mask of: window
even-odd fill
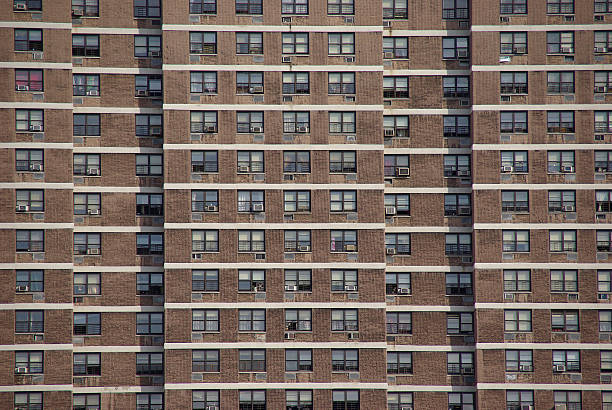
[[[134,35],[134,53],[135,57],[161,57],[162,50],[161,45],[161,36],[149,35]]]
[[[190,133],[216,133],[218,130],[218,126],[217,111],[191,111],[190,116]]]
[[[579,320],[578,311],[572,311],[552,310],[551,314],[552,332],[579,332]]]
[[[470,55],[469,50],[469,37],[443,37],[442,42],[442,55],[443,59],[449,59],[453,60],[458,59],[469,59]]]
[[[99,17],[99,0],[72,0],[72,14],[73,18],[92,17]]]
[[[236,54],[263,54],[263,33],[248,33],[242,32],[240,33],[236,33]]]
[[[612,252],[612,231],[608,230],[596,230],[597,251],[604,252]]]
[[[607,133],[612,132],[612,111],[595,111],[595,133]]]
[[[547,111],[547,133],[575,133],[574,113],[573,111]]]
[[[357,309],[331,309],[331,321],[332,331],[355,331],[359,330],[358,311]]]
[[[100,84],[99,75],[73,74],[73,96],[96,96],[100,95]]]
[[[136,375],[162,375],[164,372],[163,357],[163,353],[136,353]]]
[[[13,11],[42,11],[42,0],[13,0]]]
[[[500,14],[527,14],[527,0],[500,0],[501,4],[500,5]]]
[[[265,232],[262,230],[239,230],[238,233],[238,252],[265,252]]]
[[[189,0],[189,14],[216,14],[217,10],[216,4],[216,0]]]
[[[135,97],[162,97],[162,76],[158,75],[135,75]]]
[[[575,212],[576,208],[576,191],[548,191],[548,208],[549,212]]]
[[[360,406],[360,394],[359,390],[332,390],[332,410],[359,410]]]
[[[83,295],[101,295],[101,273],[76,273],[75,271],[73,279],[73,294],[78,296]]]
[[[264,191],[247,191],[239,190],[237,193],[237,206],[238,212],[264,212]]]
[[[383,0],[383,19],[407,19],[408,17],[407,0]]]
[[[514,410],[526,408],[533,407],[534,401],[534,394],[532,390],[506,390],[506,410]]]
[[[286,390],[285,394],[286,400],[286,408],[292,410],[313,410],[313,394],[312,390]]]
[[[266,313],[264,309],[239,309],[239,331],[260,332],[265,332],[266,328]]]
[[[357,191],[330,191],[330,212],[357,212]]]
[[[594,91],[597,95],[597,93],[607,93],[612,90],[612,71],[596,71],[594,74],[595,78],[594,83]]]
[[[502,95],[515,94],[527,94],[528,92],[527,72],[500,72],[500,92]]]
[[[502,191],[502,212],[529,212],[529,196],[528,191]]]
[[[284,191],[284,212],[310,212],[311,208],[310,201],[310,191]]]
[[[93,353],[81,354],[73,353],[73,375],[78,376],[101,376],[101,370],[100,353]]]
[[[392,335],[397,335],[412,334],[412,316],[411,312],[386,312],[386,333]]]
[[[470,155],[444,155],[444,177],[452,177],[471,176]]]
[[[576,230],[550,230],[549,233],[549,252],[576,252],[577,248],[576,237]]]
[[[413,393],[401,392],[387,392],[387,406],[388,410],[400,410],[405,408],[409,408],[413,407]]]
[[[385,211],[387,215],[410,215],[410,194],[385,194],[384,201],[385,207]],[[395,208],[393,209],[386,209],[388,208]]]
[[[101,136],[100,118],[100,114],[73,114],[73,136]]]
[[[612,311],[608,310],[603,310],[599,311],[599,331],[602,332],[611,332],[612,330]]]
[[[447,313],[447,335],[469,335],[473,334],[474,330],[473,321],[473,313]]]
[[[553,366],[553,372],[557,373],[570,372],[580,372],[580,351],[574,350],[554,350],[552,362]]]
[[[527,111],[519,111],[515,112],[509,111],[505,111],[500,113],[500,133],[527,133],[528,130],[527,125]]]
[[[309,72],[284,72],[282,75],[282,92],[284,95],[295,94],[310,94],[309,85]]]
[[[328,55],[355,55],[355,37],[354,33],[328,33]]]
[[[504,331],[509,332],[532,332],[532,327],[531,321],[532,314],[530,310],[504,310]]]
[[[335,94],[355,94],[355,72],[344,72],[340,73],[336,72],[330,72],[328,75],[328,94],[332,95]],[[354,122],[354,113],[335,113],[337,117],[335,123],[342,124],[342,114],[353,114],[353,124]],[[331,127],[329,132],[341,132],[341,125],[338,131],[331,131]],[[330,112],[330,128],[332,122]]]
[[[242,269],[238,271],[238,291],[248,292],[257,291],[265,291],[265,270],[242,270]]]
[[[262,9],[263,5],[263,0],[236,0],[235,4],[236,10],[236,14],[240,14],[257,15],[264,14]]]
[[[92,35],[72,35],[72,57],[100,57],[99,35]]]
[[[575,92],[574,77],[574,72],[547,72],[547,90],[548,94],[570,94]],[[597,85],[597,74],[595,80]]]
[[[384,177],[406,177],[410,175],[410,156],[406,154],[407,155],[393,154],[384,155]]]
[[[407,76],[385,76],[383,79],[383,98],[409,98],[409,80]],[[389,118],[405,118],[406,129],[407,128],[408,116],[384,116],[385,120]],[[387,125],[385,121],[385,129]],[[395,121],[391,121],[392,124]]]
[[[458,273],[453,272],[445,274],[446,295],[473,295],[472,278],[471,273]]]
[[[192,193],[192,212],[214,212],[218,211],[219,204],[218,199],[218,191],[214,190],[195,191],[195,189]]]
[[[41,29],[14,29],[14,51],[43,51],[43,33]]]
[[[239,390],[239,410],[266,410],[266,390]]]
[[[311,173],[310,162],[310,151],[283,151],[283,173]]]
[[[137,233],[136,238],[137,245],[136,246],[136,251],[137,255],[163,255],[164,249],[163,234],[143,233]]]
[[[388,254],[411,255],[411,238],[410,233],[386,233],[385,236],[385,243],[386,253]]]
[[[575,155],[574,151],[548,151],[548,173],[575,173]]]
[[[35,374],[42,374],[44,371],[43,363],[44,365],[43,355],[43,351],[15,351],[15,368],[18,369],[20,373]]]
[[[137,332],[136,330],[137,335],[163,335],[164,331],[164,313],[137,313],[136,318]]]
[[[312,271],[305,269],[301,270],[288,269],[284,271],[285,291],[312,292]]]
[[[474,393],[448,393],[448,400],[449,410],[471,410],[475,409],[474,398]]]
[[[443,0],[443,4],[442,19],[468,19],[469,15],[468,0]]]
[[[285,371],[289,372],[308,371],[313,371],[312,362],[312,350],[308,349],[285,349]]]
[[[192,390],[192,409],[200,409],[204,410],[210,408],[220,408],[220,394],[219,390]]]
[[[409,129],[409,117],[402,115],[396,115],[392,116],[383,116],[383,125],[384,137],[387,138],[389,137],[406,138],[410,136]]]
[[[16,230],[16,252],[44,252],[44,230]]]
[[[190,92],[193,93],[212,94],[216,94],[218,90],[217,87],[217,72],[190,72]]]
[[[386,272],[386,295],[407,294],[411,294],[411,274],[407,273],[391,272],[392,273]]]
[[[447,353],[447,374],[452,375],[458,375],[462,374],[466,375],[470,375],[474,374],[474,353]]]
[[[137,273],[137,294],[142,296],[155,295],[162,295],[164,292],[164,279],[163,273],[158,273],[149,272],[145,273]]]
[[[44,132],[44,114],[43,110],[32,110],[16,109],[15,112],[16,125],[15,128],[16,132]]]
[[[283,132],[288,133],[308,133],[310,130],[310,112],[292,112],[283,112]]]
[[[329,133],[356,133],[356,112],[329,112]]]
[[[16,290],[19,292],[44,292],[44,270],[16,270]]]
[[[327,15],[354,15],[354,0],[327,0]]]
[[[358,349],[332,349],[332,372],[359,372],[359,366]]]
[[[358,249],[357,244],[357,230],[331,230],[330,233],[330,252],[357,252]]]
[[[502,230],[502,252],[530,252],[530,236],[528,230]]]
[[[191,151],[191,173],[214,173],[218,172],[218,151]]]
[[[217,36],[215,32],[190,32],[190,54],[195,54],[212,55],[217,54]]]
[[[215,292],[219,292],[219,271],[216,269],[211,269],[207,270],[192,270],[192,291]]]
[[[160,0],[134,0],[134,18],[153,18],[160,17],[161,13],[161,7]]]
[[[73,154],[73,175],[90,176],[99,176],[101,173],[100,162],[101,164],[100,154]]]
[[[263,72],[236,72],[236,94],[260,94],[264,92],[264,83]]]
[[[40,333],[44,332],[44,314],[42,310],[15,310],[15,333]]]
[[[520,55],[527,54],[527,32],[500,32],[500,54],[513,55]]]
[[[357,170],[356,165],[356,151],[329,151],[329,157],[330,173],[356,173]]]
[[[44,89],[43,70],[31,69],[15,69],[15,87],[16,91],[35,91],[42,92]]]
[[[531,292],[531,274],[530,270],[517,270],[505,269],[503,272],[504,288],[504,292]]]
[[[547,55],[556,54],[574,54],[574,32],[547,32]]]
[[[14,405],[16,410],[43,410],[43,392],[14,392]]]
[[[309,52],[309,33],[282,33],[282,54],[307,55]]]
[[[312,331],[312,309],[285,309],[285,331],[291,331],[308,332]]]
[[[282,0],[281,7],[281,14],[308,15],[308,0]]]
[[[604,53],[612,51],[612,31],[594,31],[594,49],[595,53]]]
[[[600,372],[603,373],[608,373],[612,372],[612,351],[602,351],[604,350],[600,351]]]
[[[612,292],[612,271],[606,270],[598,270],[597,272],[598,284],[598,292]]]
[[[383,37],[383,51],[385,58],[408,59],[409,55],[408,50],[408,37]]]
[[[237,112],[237,133],[264,133],[264,116],[263,112]]]
[[[444,194],[444,216],[467,216],[471,215],[471,198],[470,194]]]
[[[137,393],[136,398],[137,410],[163,410],[164,406],[164,400],[163,393]]]
[[[612,12],[612,1],[608,0],[595,0],[594,9],[595,13],[607,13]]]
[[[73,322],[73,335],[101,335],[101,313],[74,313]]]
[[[219,246],[218,231],[216,230],[192,230],[192,252],[219,252]]]
[[[152,154],[136,154],[136,176],[159,176],[163,175],[163,164],[162,155]]]
[[[163,194],[136,194],[136,216],[163,216]]]
[[[211,309],[205,310],[199,309],[197,310],[192,310],[192,331],[213,332],[219,332],[219,309]]]
[[[23,212],[44,212],[44,190],[16,190],[16,210]]]
[[[331,291],[334,292],[357,291],[358,287],[358,270],[338,269],[331,269]]]
[[[469,98],[470,93],[469,84],[469,76],[443,76],[443,96],[446,98]]]
[[[600,172],[605,173],[612,172],[612,151],[595,151],[595,172]]]
[[[574,0],[547,0],[547,14],[574,14]]]
[[[311,230],[284,230],[284,252],[310,252],[312,248],[311,247]]]
[[[457,256],[472,255],[472,239],[471,234],[445,234],[445,254],[448,256]]]
[[[100,194],[74,194],[73,198],[74,204],[74,215],[100,215],[101,207],[101,201]]]
[[[73,405],[72,410],[96,410],[100,409],[100,394],[96,393],[92,393],[88,394],[73,394]]]
[[[505,370],[508,372],[533,372],[533,352],[530,350],[505,350]]]

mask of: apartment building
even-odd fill
[[[62,409],[337,410],[612,409],[612,265],[608,261],[612,248],[612,0],[129,0],[2,0],[0,7],[0,82],[0,209],[0,409]]]

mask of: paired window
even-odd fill
[[[238,291],[248,292],[259,291],[266,291],[265,270],[238,270]]]
[[[385,243],[386,253],[388,254],[411,255],[411,233],[385,233]]]
[[[328,95],[339,94],[355,94],[356,87],[355,86],[355,72],[344,72],[340,73],[336,72],[329,72],[328,75]]]
[[[313,410],[313,394],[312,390],[285,390],[285,396],[286,408],[294,410]]]
[[[467,59],[470,57],[469,48],[469,37],[444,37],[442,40],[442,55],[443,59]]]
[[[20,212],[44,212],[44,190],[16,190],[16,210]]]
[[[466,216],[471,215],[471,198],[470,194],[444,194],[444,216]]]
[[[266,372],[266,351],[263,349],[239,349],[239,372]]]
[[[263,212],[265,208],[264,207],[265,202],[264,199],[264,191],[262,190],[253,191],[239,190],[237,193],[237,208],[238,212]]]
[[[161,15],[161,0],[134,0],[134,18],[159,18]]]
[[[137,335],[164,335],[164,313],[137,313],[136,320],[137,331]]]
[[[532,332],[532,314],[531,310],[504,310],[504,330],[507,332]]]
[[[385,210],[386,215],[410,215],[410,194],[385,194],[384,200]]]
[[[73,74],[73,96],[100,96],[100,80],[98,74]]]
[[[383,19],[407,19],[408,15],[407,0],[383,0]]]
[[[73,114],[73,136],[101,136],[100,118],[100,114]]]
[[[15,112],[15,128],[16,132],[44,132],[44,110],[17,109]]]
[[[443,76],[443,96],[446,98],[469,98],[470,93],[469,84],[469,76]]]
[[[136,194],[136,216],[163,216],[163,194]]]
[[[284,230],[284,252],[310,252],[312,248],[311,245],[311,230]]]
[[[78,376],[101,376],[101,357],[100,353],[91,353],[81,354],[73,353],[73,375]]]
[[[14,51],[43,51],[43,31],[40,29],[14,29]]]
[[[211,309],[205,310],[199,309],[197,310],[192,310],[192,331],[211,332],[219,332],[219,309]]]
[[[236,0],[235,5],[237,15],[242,14],[254,15],[258,15],[263,14],[263,0]]]
[[[217,34],[214,32],[190,32],[190,54],[194,54],[211,55],[217,54]]]
[[[43,410],[43,392],[14,392],[14,403],[15,409],[32,410]]]
[[[445,274],[445,281],[446,295],[473,295],[472,278],[471,273],[456,273],[452,272]]]
[[[548,161],[548,173],[575,173],[575,151],[548,151],[547,157]]]
[[[145,273],[137,273],[137,294],[142,296],[155,295],[162,295],[164,292],[164,284],[163,273],[158,273],[149,272]]]
[[[310,372],[313,370],[312,357],[312,349],[285,349],[285,371],[290,372],[306,371]]]
[[[15,373],[38,374],[42,374],[44,371],[44,351],[15,351]]]
[[[73,282],[73,294],[78,296],[99,295],[101,294],[101,277],[100,273],[74,273]]]
[[[134,38],[134,53],[135,57],[161,57],[162,50],[161,45],[161,36],[147,35],[135,35]]]
[[[594,127],[596,133],[605,133],[612,132],[612,111],[595,111],[594,117],[595,125],[595,129]]]
[[[297,94],[310,94],[309,85],[309,72],[287,72],[282,74],[282,91],[284,95]]]
[[[29,69],[15,69],[15,87],[16,91],[33,91],[42,92],[44,89],[43,70]]]
[[[238,313],[239,321],[239,331],[256,332],[266,332],[266,313],[264,309],[240,309]]]
[[[212,94],[216,94],[218,90],[217,72],[190,72],[190,92],[193,93]]]
[[[308,15],[308,0],[282,0],[281,5],[281,14],[307,15]]]
[[[72,16],[76,18],[87,17],[99,17],[99,0],[72,0]]]
[[[331,291],[335,292],[358,291],[358,270],[338,269],[332,269],[331,272]]]
[[[576,191],[548,191],[548,208],[549,212],[575,212],[576,208]]]
[[[16,292],[44,292],[44,270],[16,270]]]
[[[163,234],[143,233],[138,233],[136,236],[136,251],[137,255],[163,255],[164,247]]]
[[[158,75],[135,75],[135,97],[162,97],[162,76]]]
[[[282,54],[287,55],[307,55],[309,52],[309,33],[282,33]]]
[[[237,112],[237,133],[264,133],[264,116],[263,112],[259,111],[252,112]]]
[[[310,195],[310,191],[284,191],[284,212],[310,212],[311,208]]]
[[[42,11],[42,0],[13,0],[13,11]]]
[[[547,90],[548,94],[571,94],[575,92],[574,72],[547,72]],[[596,88],[598,79],[596,73],[595,78]]]
[[[159,176],[163,175],[163,162],[162,155],[152,154],[136,154],[136,176]]]
[[[551,313],[551,323],[553,332],[579,332],[579,316],[578,311],[562,310],[552,310]]]
[[[327,15],[354,15],[354,0],[327,0]]]
[[[44,252],[44,230],[16,230],[16,252]]]
[[[354,134],[356,131],[356,112],[329,112],[329,133],[349,133]]]
[[[311,170],[310,165],[310,151],[283,151],[283,173],[310,173]]]
[[[444,155],[443,159],[444,173],[444,177],[463,177],[471,175],[470,156],[468,155]]]
[[[450,256],[463,256],[472,254],[472,239],[471,234],[445,234],[445,255]]]
[[[136,404],[138,410],[159,410],[163,409],[164,403],[164,397],[163,393],[137,393],[136,396]]]
[[[505,370],[508,372],[533,372],[533,350],[505,350]]]
[[[329,167],[330,173],[357,173],[356,155],[356,151],[329,151]]]
[[[197,292],[219,292],[219,271],[216,269],[210,269],[208,270],[192,270],[192,291]]]
[[[600,311],[599,312],[599,331],[602,332],[612,332],[612,311],[608,310],[602,310]]]
[[[531,271],[526,269],[522,270],[505,269],[503,272],[504,288],[504,292],[531,292]]]
[[[408,177],[410,174],[410,156],[407,154],[388,154],[384,156],[384,177]]]
[[[552,362],[553,366],[553,372],[559,373],[568,372],[580,372],[580,351],[576,350],[555,350],[552,352],[553,354]]]
[[[218,236],[219,232],[216,230],[192,230],[192,252],[219,252],[219,240]]]
[[[310,113],[306,111],[307,112],[298,112],[293,111],[289,112],[283,112],[283,132],[288,133],[308,133],[310,130]]]
[[[217,111],[191,111],[190,116],[190,133],[216,133],[218,129],[218,115]]]
[[[565,406],[569,409],[575,409],[579,410],[582,408],[581,403],[581,391],[554,391],[553,394],[554,406]]]
[[[445,19],[469,19],[469,4],[468,0],[443,0],[442,5],[443,3],[442,18]]]
[[[533,407],[534,399],[534,392],[531,390],[506,390],[506,409],[519,409]]]
[[[412,316],[411,312],[386,312],[386,333],[390,335],[403,335],[412,333]]]
[[[470,116],[461,116],[447,115],[443,117],[443,131],[444,137],[470,137]]]
[[[359,355],[357,349],[332,349],[332,372],[355,372],[359,371]]]
[[[239,390],[239,410],[255,410],[266,409],[266,390]]]
[[[574,32],[547,32],[547,54],[574,54]]]
[[[500,93],[503,95],[528,94],[528,76],[527,72],[500,72]]]
[[[547,14],[574,14],[574,0],[547,0]]]
[[[466,375],[470,375],[474,374],[474,353],[447,353],[447,374],[452,375],[458,375],[462,374]]]
[[[409,393],[403,392],[399,393],[393,392],[389,392],[387,395],[387,404],[388,410],[400,410],[405,408],[409,408],[413,407],[413,393]]]
[[[549,233],[549,248],[550,252],[576,252],[577,248],[576,235],[577,235],[575,230],[550,230]]]
[[[383,129],[385,138],[407,138],[410,136],[409,123],[409,116],[399,115],[395,115],[391,116],[383,116]],[[406,90],[407,93],[407,87]]]
[[[596,151],[594,156],[595,160],[595,172],[612,172],[612,151]]]
[[[261,230],[239,230],[238,233],[238,252],[265,252],[265,231]]]
[[[409,42],[408,37],[383,37],[383,51],[385,58],[404,59],[408,59],[409,55],[408,42]]]
[[[360,408],[360,390],[332,390],[332,406],[333,410],[355,410]]]
[[[357,191],[350,191],[330,191],[330,212],[357,212]]]
[[[527,54],[527,32],[500,32],[500,54],[509,55],[522,55]]]
[[[359,331],[358,309],[331,309],[331,331]]]
[[[502,201],[502,212],[529,212],[529,195],[528,191],[502,191],[501,195]]]
[[[100,394],[94,393],[87,394],[73,394],[73,410],[95,410],[100,408],[100,404],[101,402],[100,398]]]
[[[502,252],[530,252],[530,236],[528,230],[502,230]]]
[[[608,230],[597,230],[596,232],[597,250],[601,252],[612,252],[612,231]]]
[[[330,56],[337,55],[355,55],[355,33],[328,33],[328,53]]]
[[[573,111],[547,111],[547,133],[575,133],[574,113]]]
[[[600,351],[600,372],[604,373],[608,373],[612,372],[612,351]]]
[[[73,175],[90,176],[99,176],[101,173],[100,162],[101,164],[100,154],[73,154]]]
[[[72,35],[72,56],[77,57],[100,57],[100,50],[99,35],[89,34],[91,35]]]
[[[612,212],[612,191],[608,190],[598,190],[595,192],[596,204],[596,212],[605,212],[607,213]]]
[[[219,350],[192,350],[192,372],[220,372],[219,358],[220,354]]]
[[[594,49],[595,53],[604,53],[612,51],[612,31],[594,31]]]
[[[164,371],[163,360],[163,353],[136,353],[136,375],[162,375]]]
[[[404,99],[409,97],[409,80],[408,76],[383,76],[383,98],[404,98]],[[409,117],[405,116],[406,120]]]
[[[312,309],[285,309],[285,331],[291,331],[308,332],[312,331]]]
[[[474,330],[473,315],[472,313],[447,313],[447,335],[469,335],[473,334]]]
[[[73,318],[73,335],[101,335],[101,313],[74,313]]]
[[[504,111],[500,113],[500,133],[527,133],[528,129],[527,116],[527,111]]]
[[[500,14],[527,14],[527,0],[500,0]]]
[[[263,72],[236,72],[236,94],[260,94],[264,92],[264,79]]]
[[[191,151],[191,173],[214,173],[218,172],[218,151]]]
[[[40,310],[15,310],[15,333],[40,333],[44,332],[44,311]]]
[[[284,271],[284,275],[285,291],[289,291],[294,292],[298,291],[301,292],[312,292],[312,270],[298,270],[288,269]]]
[[[236,34],[236,54],[240,55],[243,54],[263,54],[263,33],[247,32],[240,32]]]
[[[357,244],[357,230],[331,230],[330,233],[330,252],[357,252],[358,249]]]
[[[610,90],[612,90],[612,71],[596,71],[594,74],[594,93],[606,93]]]
[[[610,0],[595,0],[594,7],[595,14],[596,13],[608,13],[612,12],[612,1]]]

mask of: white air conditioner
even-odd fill
[[[522,47],[522,46],[520,47],[515,47],[513,50],[514,53],[518,54],[522,54],[526,53],[526,47]]]
[[[162,132],[162,127],[158,126],[154,126],[150,128],[150,135],[153,136],[161,136]]]
[[[532,410],[535,408],[531,405],[523,405],[522,407],[521,405],[521,410]]]
[[[287,340],[294,340],[295,338],[295,333],[293,332],[285,332],[284,335],[284,339]]]
[[[255,94],[259,94],[264,92],[264,90],[263,86],[254,86],[250,88],[249,89],[249,93]]]
[[[197,260],[201,260],[203,257],[203,253],[192,253],[192,259]]]
[[[354,63],[355,61],[355,57],[353,56],[348,56],[350,57],[345,57],[344,60],[345,63]]]
[[[383,55],[384,59],[393,59],[394,57],[394,52],[390,52],[388,51],[383,53],[385,54]]]
[[[17,91],[27,91],[29,90],[29,86],[27,85],[17,85],[17,88],[16,86]]]
[[[574,166],[563,166],[562,169],[564,173],[573,173],[574,171]]]
[[[351,340],[355,340],[359,339],[359,333],[357,332],[351,332],[347,334],[348,339]]]
[[[288,16],[284,16],[281,18],[282,22],[283,23],[292,23],[292,17]]]
[[[148,55],[150,56],[148,57],[161,57],[161,51],[149,51]]]
[[[400,294],[408,294],[410,293],[410,289],[408,288],[401,288],[401,287],[397,289],[397,293]]]
[[[553,368],[553,372],[561,373],[566,371],[566,366],[564,365],[554,365]]]
[[[31,125],[29,128],[30,131],[41,132],[42,130],[42,125]]]
[[[598,86],[596,87],[595,88],[595,92],[598,93],[606,93],[608,90],[607,86]]]
[[[149,95],[149,91],[147,90],[136,90],[136,96],[139,97],[147,97]]]
[[[355,285],[345,285],[344,290],[347,291],[353,292],[358,290],[358,287]]]
[[[28,212],[29,210],[29,206],[27,205],[17,205],[16,207],[16,211],[19,212]]]
[[[32,55],[32,59],[37,60],[42,60],[43,58],[43,52],[33,52]]]
[[[394,248],[386,248],[386,254],[389,255],[395,255],[396,253],[396,249]]]
[[[98,96],[100,95],[98,90],[90,90],[86,92],[87,96]]]
[[[308,245],[301,245],[298,247],[298,251],[301,252],[310,252],[310,246]]]
[[[15,367],[15,373],[18,374],[23,373],[27,373],[28,371],[27,367]]]
[[[566,205],[562,207],[562,210],[565,212],[575,212],[575,206],[573,205]]]
[[[87,211],[89,215],[100,215],[100,209],[88,209],[88,211]]]
[[[609,294],[599,293],[597,297],[598,300],[609,300],[609,296],[610,296]]]
[[[413,410],[413,407],[411,406],[402,406],[401,405],[400,410]]]
[[[43,168],[42,164],[31,164],[29,170],[35,172],[39,172],[43,170]]]
[[[263,132],[263,128],[258,126],[254,126],[250,128],[250,132],[255,133],[259,133]]]
[[[252,204],[252,212],[263,212],[264,210],[264,204],[262,203],[254,203],[256,204]]]
[[[308,126],[299,126],[297,129],[297,131],[303,133],[307,133],[309,130]]]
[[[217,127],[213,125],[214,126],[207,126],[206,128],[206,132],[209,133],[213,133],[217,132]]]
[[[396,176],[401,177],[406,177],[410,176],[410,168],[404,167],[398,167],[400,168],[396,168]]]
[[[88,248],[87,250],[87,254],[90,255],[99,255],[100,253],[100,248]]]
[[[464,206],[460,206],[459,208],[458,206],[458,215],[470,215],[471,213],[471,208],[469,207]]]
[[[100,175],[100,169],[97,167],[90,167],[92,168],[87,168],[87,175],[94,176]]]
[[[291,61],[292,61],[290,56],[282,56],[282,63],[291,63]]]
[[[344,18],[344,22],[347,24],[354,24],[354,17],[352,16],[345,16]]]
[[[218,207],[215,205],[207,205],[204,207],[204,211],[207,212],[216,212],[218,211]]]
[[[597,53],[606,53],[608,51],[607,48],[608,47],[595,47],[595,50],[593,50]]]
[[[385,208],[385,214],[388,215],[396,215],[397,211],[395,206],[388,206],[386,207]]]
[[[507,63],[511,62],[511,56],[500,56],[499,59],[499,63]]]
[[[299,288],[295,285],[285,285],[285,291],[297,291],[298,289]]]
[[[355,252],[356,250],[356,245],[350,244],[346,244],[344,248],[346,249],[343,249],[347,252]]]
[[[392,22],[389,20],[383,20],[383,27],[391,27]]]
[[[385,128],[384,131],[384,136],[387,137],[394,137],[396,133],[394,128]]]
[[[531,365],[520,365],[519,368],[520,371],[523,372],[529,372],[533,371],[533,366]]]
[[[239,172],[249,172],[249,166],[247,165],[240,165],[238,168]]]
[[[17,10],[22,11],[27,10],[27,4],[25,3],[15,3],[14,6],[14,10]]]
[[[16,286],[16,291],[19,292],[27,292],[29,291],[29,287],[26,285],[20,285]]]
[[[458,176],[468,176],[470,175],[470,171],[468,170],[458,170],[457,173]]]
[[[219,407],[217,406],[208,406],[204,409],[207,410],[219,410]]]
[[[265,284],[263,283],[258,283],[253,287],[253,291],[258,292],[265,292]]]
[[[508,301],[514,300],[514,294],[512,293],[504,293],[503,296],[504,300],[510,300]]]
[[[566,54],[573,53],[573,47],[567,46],[565,47],[561,47],[561,52],[564,53],[568,53]]]
[[[513,166],[510,166],[506,165],[502,167],[502,172],[513,172]]]

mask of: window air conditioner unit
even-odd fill
[[[88,212],[89,215],[100,215],[100,209],[89,209]]]
[[[571,173],[574,172],[574,166],[563,166],[563,172],[567,173]]]
[[[87,250],[87,254],[90,255],[99,255],[100,253],[100,248],[88,248]]]
[[[203,256],[203,253],[192,253],[192,259],[197,260],[201,260]]]
[[[383,20],[383,27],[391,27],[392,23],[390,20]]]
[[[217,406],[208,406],[204,409],[207,410],[219,410],[219,407]]]
[[[27,373],[27,367],[15,367],[15,372],[16,374]]]
[[[295,338],[295,333],[293,332],[285,332],[284,335],[284,339],[287,340],[294,340]]]
[[[353,292],[358,290],[358,287],[355,285],[345,285],[344,290],[347,291],[353,291]]]
[[[207,212],[216,212],[218,211],[218,207],[215,205],[207,205],[204,207],[204,211]]]
[[[239,171],[240,172],[249,172],[249,166],[247,165],[241,165],[238,167]]]
[[[82,16],[84,15],[84,11],[81,9],[75,9],[73,10],[72,11],[72,16]]]
[[[285,291],[297,291],[298,289],[299,288],[295,285],[285,285]]]
[[[344,18],[344,22],[348,24],[354,24],[354,17],[350,16],[345,16]]]
[[[350,57],[345,57],[344,60],[345,63],[354,63],[355,61],[355,57],[353,56],[348,56]]]
[[[410,168],[405,167],[401,167],[396,169],[396,176],[401,177],[406,177],[410,176]]]
[[[411,406],[402,406],[401,405],[400,410],[413,410],[413,407]]]
[[[292,17],[288,16],[285,16],[281,18],[283,24],[284,23],[292,23]]]
[[[502,167],[502,172],[513,172],[513,166],[507,166],[507,165]]]
[[[100,95],[98,90],[90,90],[86,92],[87,96],[98,96]]]
[[[43,52],[33,52],[32,55],[32,59],[37,60],[42,60],[43,58]]]
[[[287,96],[283,96],[283,102],[292,102],[293,100],[293,96],[289,96],[291,95]]]
[[[29,291],[29,287],[26,285],[18,285],[20,286],[16,286],[16,291],[19,292],[27,292]]]
[[[408,294],[410,293],[410,289],[408,288],[401,288],[401,287],[397,289],[397,293],[400,294]]]
[[[359,339],[359,333],[357,332],[351,332],[347,334],[348,339],[351,340],[355,340]]]
[[[309,130],[310,129],[306,126],[299,126],[297,129],[297,131],[303,133],[307,133]]]
[[[290,56],[282,56],[282,63],[291,63],[291,61],[292,61]]]
[[[17,85],[17,88],[16,86],[17,91],[27,91],[29,90],[29,86],[27,85]]]
[[[263,86],[254,86],[249,89],[249,93],[255,94],[259,94],[264,92],[264,90]]]
[[[29,128],[30,131],[41,132],[42,130],[42,126],[40,125],[31,125]]]
[[[148,55],[150,56],[148,57],[161,57],[161,51],[149,51]]]
[[[29,206],[25,205],[17,205],[16,207],[16,211],[19,212],[25,212],[29,211]]]
[[[468,58],[469,54],[467,50],[458,50],[457,53],[457,57],[460,58]]]
[[[356,245],[350,244],[348,244],[344,247],[346,252],[355,252],[356,250]]]
[[[298,247],[298,251],[301,252],[309,252],[310,250],[310,246],[308,245],[301,245]]]
[[[255,212],[263,212],[264,210],[264,204],[260,203],[256,203],[252,205],[252,211]]]
[[[33,164],[31,165],[30,166],[30,171],[37,172],[39,172],[43,170],[42,164]]]
[[[136,96],[139,97],[147,97],[149,95],[149,91],[147,90],[136,90]]]
[[[384,52],[383,58],[386,59],[393,59],[394,57],[394,52],[392,52],[386,51],[388,52]]]
[[[458,176],[468,176],[470,175],[470,171],[468,170],[458,170],[457,173]]]
[[[385,214],[388,215],[396,215],[397,211],[395,206],[387,206],[389,207],[385,207]]]
[[[391,128],[385,128],[384,131],[384,136],[387,137],[394,137],[395,135],[395,129]]]
[[[14,6],[14,10],[17,10],[22,11],[27,10],[27,4],[25,3],[15,3]]]
[[[458,208],[458,215],[470,215],[471,213],[471,208],[469,207],[461,206],[459,207]]]
[[[519,368],[520,371],[525,372],[529,372],[533,371],[533,366],[531,365],[520,365]]]
[[[510,300],[508,301],[514,300],[514,294],[512,293],[504,293],[503,297],[505,301],[506,300]]]
[[[566,366],[564,365],[554,365],[553,368],[553,372],[559,373],[567,371],[566,370]]]
[[[574,51],[573,52],[573,47],[561,47],[561,52],[564,53],[573,53]]]
[[[610,296],[609,294],[599,293],[597,297],[598,300],[609,300],[609,296]]]
[[[595,88],[595,92],[598,93],[606,93],[608,91],[607,86],[598,86],[596,87]]]
[[[396,249],[394,248],[386,248],[386,254],[389,255],[395,255],[396,253]]]
[[[510,22],[510,18],[506,16],[501,16],[500,19],[500,23],[506,23]]]
[[[258,126],[255,126],[250,128],[250,132],[255,133],[259,133],[263,132],[263,128]]]
[[[161,136],[162,132],[162,127],[156,126],[154,126],[150,128],[150,135],[153,136]]]
[[[575,206],[573,205],[566,205],[562,207],[562,210],[565,212],[575,212]]]
[[[91,167],[93,168],[87,168],[87,175],[94,176],[100,175],[100,169],[96,167]]]
[[[607,51],[607,47],[595,47],[595,50],[593,50],[597,53],[606,53]]]
[[[213,133],[217,132],[217,128],[214,124],[213,126],[207,126],[205,130],[206,133]]]

